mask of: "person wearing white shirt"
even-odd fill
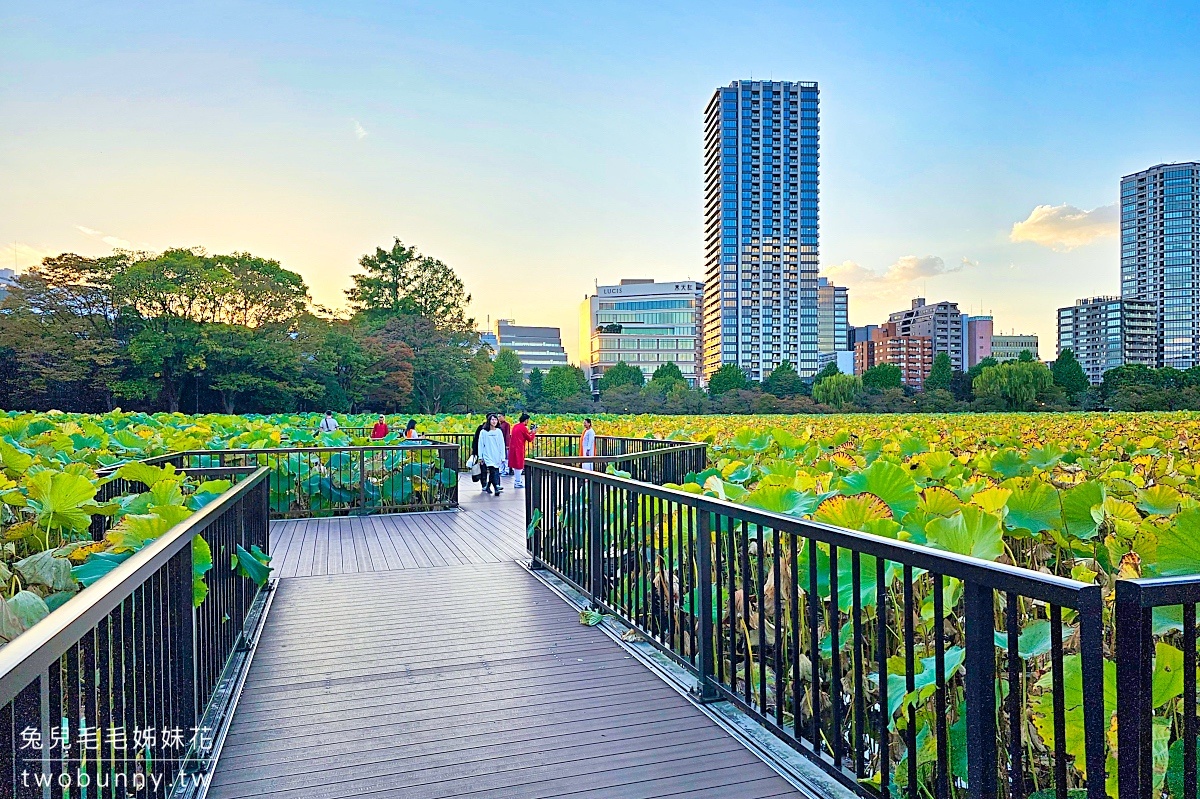
[[[326,411],[324,418],[320,421],[319,428],[319,432],[331,433],[337,431],[339,428],[339,424],[333,416],[332,411]]]
[[[478,455],[482,468],[486,471],[482,474],[486,492],[492,493],[493,486],[496,497],[502,492],[499,476],[500,469],[506,456],[506,451],[504,434],[498,425],[498,418],[494,415],[489,415],[483,429],[479,434],[478,445]]]
[[[595,457],[595,432],[590,418],[585,418],[584,423],[584,430],[581,436],[580,443],[580,452],[582,458]],[[594,469],[593,463],[589,461],[583,463],[583,469],[590,471]]]

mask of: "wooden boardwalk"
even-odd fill
[[[215,799],[256,796],[303,799],[361,796],[432,799],[436,797],[620,799],[802,796],[792,786],[598,629],[580,626],[577,611],[513,561],[524,552],[523,508],[518,491],[496,498],[478,496],[464,483],[464,510],[447,513],[279,524],[271,533],[281,580],[208,793]]]

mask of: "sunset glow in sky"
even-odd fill
[[[1054,309],[1081,297],[1118,291],[1117,196],[1121,175],[1161,162],[1200,159],[1200,5],[1193,3],[560,3],[64,3],[9,0],[0,11],[0,267],[26,267],[48,254],[193,246],[270,256],[305,276],[318,303],[337,307],[360,255],[397,236],[452,265],[467,283],[476,317],[561,326],[568,350],[577,346],[578,303],[596,280],[702,278],[702,111],[714,87],[750,77],[819,81],[821,91],[821,272],[850,286],[851,323],[877,323],[918,294],[995,314],[997,329],[1041,334],[1043,356],[1053,356]]]

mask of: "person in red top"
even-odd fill
[[[501,430],[504,438],[506,456],[500,470],[501,475],[512,474],[512,470],[508,462],[507,453],[510,445],[512,425],[506,419],[504,413],[498,413],[498,426]]]
[[[527,424],[530,418],[528,414],[524,413],[519,418],[518,424],[512,426],[509,438],[508,463],[515,473],[514,488],[525,488],[523,475],[526,451],[526,446],[536,438],[537,424]]]
[[[372,439],[381,439],[387,436],[389,432],[389,426],[387,425],[385,416],[381,414],[372,429],[371,436]]]

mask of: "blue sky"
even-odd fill
[[[819,81],[821,92],[821,261],[824,272],[851,286],[851,322],[876,323],[917,294],[995,313],[997,328],[1038,333],[1052,358],[1055,307],[1118,288],[1115,203],[1120,175],[1163,161],[1200,160],[1200,3],[658,3],[37,3],[9,0],[0,11],[0,266],[24,266],[51,252],[202,245],[215,252],[243,250],[274,257],[306,277],[318,302],[336,307],[360,254],[397,236],[454,265],[469,286],[476,316],[562,326],[568,348],[575,349],[578,302],[597,279],[702,277],[702,110],[714,87],[749,76]]]

